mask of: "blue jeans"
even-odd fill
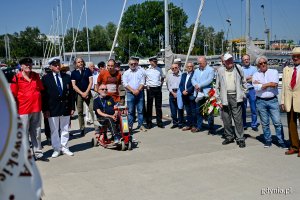
[[[143,122],[143,110],[144,94],[145,93],[141,92],[136,96],[130,92],[126,92],[127,96],[128,115],[128,119],[129,127],[132,128],[133,126],[135,111],[135,109],[137,109],[138,119],[138,127],[142,126]]]
[[[196,103],[196,111],[197,125],[197,129],[201,129],[202,127],[203,122],[204,118],[202,114],[203,110],[203,106],[205,103],[207,99],[208,98],[204,98],[201,100],[197,102],[199,103]],[[213,111],[207,118],[209,130],[213,130],[214,128],[214,118]]]
[[[271,135],[270,126],[269,128],[270,122],[270,117],[272,120],[273,124],[275,128],[276,135],[280,144],[284,143],[283,136],[283,132],[279,108],[278,99],[276,98],[269,100],[265,100],[257,98],[256,102],[258,113],[260,117],[261,122],[264,136],[265,142],[272,142]]]
[[[183,109],[179,109],[177,103],[177,98],[173,98],[175,97],[171,94],[169,96],[169,102],[171,113],[172,120],[174,125],[177,125],[182,126],[183,124]]]
[[[246,99],[244,99],[243,107],[242,108],[243,126],[246,127],[247,127],[246,121],[246,117],[247,101],[249,101],[250,108],[251,112],[251,117],[252,121],[251,122],[251,126],[252,128],[256,128],[257,126],[257,121],[256,104],[256,100],[255,91],[254,89],[250,89],[248,93],[246,95]]]

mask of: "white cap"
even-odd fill
[[[50,64],[54,63],[60,62],[60,57],[53,57],[48,60],[48,65],[52,65]]]
[[[224,57],[224,61],[226,61],[231,58],[232,58],[234,57],[230,54],[228,53],[225,53],[223,59]]]
[[[176,58],[175,60],[174,58],[174,63],[179,62],[181,62],[181,58]]]

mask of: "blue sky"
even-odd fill
[[[261,5],[264,4],[267,24],[271,31],[271,39],[292,39],[298,42],[300,39],[300,24],[299,20],[300,4],[300,0],[251,0],[251,36],[254,38],[265,39],[264,31],[265,27],[262,12]],[[28,26],[38,26],[42,33],[48,34],[52,23],[52,10],[57,8],[60,0],[2,0],[1,4],[0,21],[0,34],[18,32],[23,30]],[[227,33],[228,27],[226,19],[231,18],[232,24],[229,30],[228,39],[239,37],[245,34],[245,4],[246,0],[206,0],[203,12],[200,21],[206,26],[212,26],[216,31],[225,30]],[[88,16],[88,26],[92,27],[98,24],[105,26],[110,20],[117,25],[119,19],[124,0],[87,0]],[[201,0],[168,0],[176,5],[183,8],[189,17],[188,24],[194,23]],[[73,0],[74,22],[74,27],[78,26],[80,14],[84,0]],[[63,23],[66,24],[67,18],[70,12],[70,0],[62,0],[64,13],[63,18]],[[127,6],[138,3],[145,2],[142,0],[127,0]],[[83,16],[79,27],[85,26],[85,16]],[[71,27],[71,19],[68,26]]]

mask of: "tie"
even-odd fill
[[[58,74],[56,74],[56,79],[58,90],[61,97],[62,95],[62,89],[61,84],[58,77]]]
[[[290,84],[290,85],[293,90],[296,84],[297,69],[298,68],[294,67],[294,72],[293,70],[292,78]]]

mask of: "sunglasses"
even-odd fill
[[[108,89],[102,89],[104,88],[100,89],[100,90],[104,91],[108,91]]]
[[[267,64],[266,60],[265,62],[257,63],[260,65],[265,64],[266,65]]]
[[[129,65],[131,66],[138,65],[138,63],[130,63]]]
[[[292,58],[295,59],[300,59],[300,55],[293,55]]]

